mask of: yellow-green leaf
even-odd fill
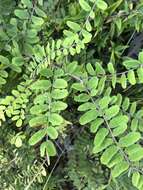
[[[98,111],[96,110],[91,110],[89,111],[88,111],[84,114],[81,116],[79,121],[81,125],[84,125],[96,119],[98,115]]]
[[[56,79],[53,85],[55,89],[56,88],[60,88],[58,89],[66,88],[67,86],[67,81],[63,79]]]
[[[98,8],[102,10],[106,10],[108,6],[106,2],[102,0],[97,0],[97,3],[96,4]]]
[[[127,147],[135,143],[141,138],[141,134],[138,132],[131,132],[129,133],[125,136],[120,138],[119,142],[121,147]]]
[[[99,129],[94,139],[94,145],[98,147],[99,146],[102,144],[105,138],[108,134],[109,133],[108,129],[104,128],[100,128],[102,129]]]
[[[43,138],[46,134],[46,133],[45,129],[41,130],[40,130],[33,135],[31,137],[29,140],[29,144],[31,145],[35,145],[37,143],[41,140],[43,139]]]
[[[108,164],[114,155],[118,152],[118,148],[114,145],[111,145],[113,146],[108,147],[104,152],[101,157],[101,163],[108,166]]]
[[[69,27],[70,28],[74,31],[77,32],[81,30],[81,29],[80,25],[76,23],[71,21],[67,21],[67,24]]]
[[[79,3],[83,10],[87,11],[88,13],[91,9],[91,8],[89,4],[88,4],[86,0],[79,0]]]
[[[52,139],[57,139],[58,135],[58,134],[57,130],[53,127],[49,126],[51,127],[47,127],[47,135]]]
[[[129,82],[131,85],[135,85],[136,84],[136,80],[135,75],[133,70],[129,70],[128,74],[127,75]]]
[[[140,173],[138,172],[134,172],[132,176],[132,183],[136,188],[138,186],[140,178]]]
[[[58,125],[62,124],[63,120],[62,116],[58,115],[60,114],[53,113],[49,116],[49,120],[52,124],[52,125],[56,126],[54,125]]]
[[[108,119],[110,119],[117,115],[118,114],[120,109],[118,105],[115,105],[105,110],[105,114]]]
[[[112,173],[113,178],[115,178],[121,175],[122,173],[127,171],[129,167],[129,164],[125,161],[121,161],[123,162],[118,163],[113,169],[111,173]]]

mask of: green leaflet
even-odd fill
[[[18,119],[16,123],[17,128],[18,127],[21,127],[22,125],[22,119]]]
[[[24,63],[24,59],[21,57],[14,57],[12,60],[12,64],[19,66],[22,66]]]
[[[40,156],[43,157],[45,156],[46,148],[46,142],[43,142],[40,146]]]
[[[39,105],[35,105],[30,109],[30,113],[34,115],[38,115],[48,110],[48,106],[45,104],[41,105],[43,104]]]
[[[96,110],[90,110],[88,111],[84,114],[81,116],[79,121],[81,125],[84,125],[94,120],[98,117],[98,111]]]
[[[132,131],[136,131],[138,127],[138,123],[139,123],[138,119],[134,118],[131,123],[131,129]]]
[[[67,87],[67,83],[66,80],[62,79],[56,79],[53,85],[55,89],[56,88],[62,89]]]
[[[93,19],[95,18],[95,14],[93,10],[91,10],[89,14],[89,16],[92,20]]]
[[[104,122],[105,121],[101,118],[97,118],[96,120],[91,123],[90,130],[92,133],[96,133],[98,129]]]
[[[91,32],[92,31],[92,27],[88,19],[86,22],[86,27],[87,31]]]
[[[52,139],[57,139],[58,135],[58,134],[57,130],[53,127],[49,126],[51,127],[47,127],[46,132],[47,130],[47,135]]]
[[[79,3],[83,10],[87,11],[88,13],[91,9],[91,8],[89,4],[88,4],[86,0],[79,0]]]
[[[132,184],[136,187],[138,187],[139,182],[140,178],[140,173],[138,172],[134,172],[132,176]]]
[[[37,7],[35,9],[36,14],[40,17],[46,18],[47,16],[45,12],[41,9]]]
[[[140,64],[140,62],[138,60],[130,59],[125,61],[124,60],[123,65],[128,69],[133,69],[137,68]]]
[[[114,89],[115,87],[117,82],[117,78],[116,74],[113,74],[112,77],[112,85]]]
[[[37,143],[41,140],[44,139],[42,138],[46,135],[46,131],[47,130],[43,129],[41,130],[40,130],[33,135],[31,137],[29,140],[29,144],[31,145],[35,145]]]
[[[22,3],[29,8],[33,7],[32,6],[32,2],[29,0],[21,0]]]
[[[143,110],[142,109],[136,112],[136,116],[138,119],[142,119],[143,115]]]
[[[137,188],[139,189],[139,190],[143,188],[143,176],[141,174],[140,176],[139,183]]]
[[[138,56],[138,59],[142,65],[143,63],[143,51],[141,52],[140,52]]]
[[[41,104],[41,105],[46,103],[50,101],[50,93],[46,93],[48,92],[44,93],[43,93],[39,95],[38,94],[34,100],[34,104]]]
[[[109,97],[111,98],[111,104],[113,104],[117,101],[117,97],[115,96],[114,96],[110,97],[110,96],[111,96],[112,88],[110,87],[108,87],[105,92],[104,95],[105,97]]]
[[[111,138],[105,138],[101,144],[102,145],[97,146],[95,145],[93,149],[93,153],[96,154],[102,151],[108,147],[113,144],[113,142]]]
[[[55,156],[56,154],[56,150],[54,145],[52,141],[48,140],[46,143],[46,148],[49,156]]]
[[[127,111],[130,105],[130,101],[128,97],[126,97],[123,102],[122,107],[124,111]]]
[[[32,21],[36,26],[40,26],[44,24],[44,20],[41,18],[36,16],[32,16]]]
[[[66,68],[66,72],[72,74],[75,70],[77,67],[78,63],[75,61],[73,62],[68,64]]]
[[[105,114],[108,120],[109,119],[110,119],[117,115],[119,112],[119,106],[117,105],[115,105],[105,110]]]
[[[52,98],[59,100],[57,99],[61,99],[66,98],[68,95],[68,91],[64,89],[59,90],[61,89],[56,89],[54,90],[53,90],[51,94],[52,96]]]
[[[96,65],[96,70],[97,76],[98,74],[105,75],[105,71],[104,68],[103,68],[101,63],[97,62]]]
[[[113,168],[112,173],[113,178],[115,178],[121,175],[122,173],[127,171],[129,167],[129,164],[125,161],[123,161],[119,163]]]
[[[54,112],[64,110],[67,108],[67,104],[61,101],[54,101],[53,103],[52,101],[51,108],[52,112]]]
[[[138,144],[134,144],[126,148],[126,151],[129,156],[129,159],[134,162],[136,161],[140,161],[143,157],[143,148]]]
[[[103,97],[100,101],[99,99],[99,103],[98,103],[101,109],[103,109],[107,108],[111,100],[112,99],[108,96]]]
[[[137,73],[139,81],[139,83],[143,83],[143,68],[141,67],[137,69]]]
[[[17,116],[12,117],[13,122],[14,121],[19,119],[19,115]]]
[[[20,137],[17,137],[15,141],[15,146],[18,148],[22,146],[22,141]]]
[[[44,77],[48,78],[52,77],[53,73],[51,69],[45,68],[43,70],[42,68],[40,72],[41,76],[46,76]]]
[[[8,58],[1,55],[0,56],[0,62],[3,64],[8,66],[10,63],[9,59]]]
[[[74,100],[77,102],[88,102],[86,101],[90,100],[90,96],[87,94],[83,93],[79,95],[74,97]]]
[[[142,159],[143,159],[143,148],[139,147],[135,152],[129,155],[129,159],[134,162],[139,161]]]
[[[88,73],[92,76],[94,76],[95,75],[95,71],[92,65],[90,64],[92,63],[88,63],[87,65],[86,63],[86,68]]]
[[[102,77],[99,82],[97,92],[98,90],[98,95],[101,95],[103,92],[105,87],[106,77],[107,76],[103,77]]]
[[[109,147],[104,151],[104,152],[101,157],[101,163],[108,166],[109,161],[111,160],[114,155],[118,152],[118,148],[114,145],[113,145]]]
[[[90,95],[92,97],[96,96],[98,93],[98,89],[92,89]]]
[[[30,127],[36,127],[44,125],[47,123],[47,117],[46,117],[43,115],[39,116],[37,116],[31,119],[29,122]]]
[[[124,0],[118,0],[110,6],[108,7],[107,11],[111,13],[110,14],[114,13],[114,12],[120,5],[123,1]]]
[[[109,124],[111,128],[115,128],[125,124],[127,124],[128,120],[129,120],[128,116],[124,115],[121,115],[114,117],[112,120],[111,119]]]
[[[32,90],[48,90],[51,86],[51,82],[48,80],[37,80],[37,81],[33,83],[30,87]]]
[[[83,29],[82,32],[82,36],[84,37],[83,42],[85,43],[89,43],[91,41],[92,35],[92,34],[87,31]]]
[[[53,113],[51,115],[50,113],[49,119],[49,123],[50,121],[53,126],[62,124],[63,120],[63,119],[59,114]]]
[[[8,75],[7,71],[3,70],[0,71],[0,76],[4,78],[7,78],[8,76]]]
[[[103,10],[103,11],[107,9],[108,6],[106,2],[102,0],[97,0],[96,4],[99,9]]]
[[[6,80],[1,77],[0,78],[0,85],[7,83],[6,82]]]
[[[140,149],[140,145],[138,144],[134,144],[130,146],[125,149],[125,150],[128,155],[132,154],[136,152],[136,150]]]
[[[97,77],[93,77],[87,82],[87,87],[90,89],[94,89],[92,88],[96,89],[98,84],[98,78]]]
[[[133,70],[129,70],[127,77],[128,77],[129,82],[131,85],[135,85],[136,83],[135,75]]]
[[[27,10],[22,10],[18,9],[14,11],[14,13],[18,18],[23,19],[28,19],[29,18],[29,14],[28,14]]]
[[[72,86],[72,88],[81,92],[85,90],[85,85],[84,87],[83,83],[74,83]]]
[[[131,105],[130,110],[130,114],[133,115],[134,115],[134,114],[136,111],[137,103],[135,102],[134,101]]]
[[[11,64],[10,66],[12,70],[18,73],[21,73],[22,71],[20,67],[14,64]]]
[[[52,141],[48,140],[47,141],[42,143],[40,147],[40,153],[43,158],[45,154],[45,153],[49,156],[55,156],[56,154],[56,150],[54,145]]]
[[[86,111],[91,109],[95,109],[95,105],[94,104],[90,102],[85,102],[87,103],[84,103],[78,107],[78,111]]]
[[[76,23],[71,21],[67,21],[67,24],[69,27],[70,28],[74,31],[77,32],[81,30],[81,29],[80,25]]]
[[[113,130],[113,134],[114,136],[118,136],[124,133],[127,129],[127,124],[123,124]]]
[[[119,92],[116,97],[116,104],[120,106],[121,106],[123,98],[121,94]]]
[[[108,71],[112,74],[116,73],[115,72],[115,70],[113,64],[111,62],[106,66],[108,67]]]
[[[128,133],[126,136],[120,138],[119,142],[121,147],[127,147],[137,142],[141,137],[140,133],[138,132],[132,132]]]
[[[124,90],[127,86],[127,79],[125,74],[123,73],[121,76],[120,81],[122,87]]]
[[[108,134],[109,133],[108,129],[104,128],[100,128],[102,129],[99,129],[94,139],[94,145],[98,147],[99,146],[101,145]]]
[[[111,159],[108,164],[109,169],[110,168],[114,168],[112,167],[123,161],[124,159],[124,157],[119,153],[121,152],[117,152]]]

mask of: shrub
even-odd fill
[[[60,0],[21,0],[17,1],[1,0],[0,5],[1,14],[0,19],[0,90],[1,94],[0,103],[1,146],[0,165],[1,170],[0,181],[2,189],[8,190],[17,189],[41,189],[45,190],[62,189],[95,190],[108,189],[143,189],[143,172],[142,168],[143,160],[142,134],[143,130],[142,86],[143,82],[143,55],[142,46],[143,36],[142,31],[143,27],[142,20],[143,1],[125,0],[110,1],[102,0]]]

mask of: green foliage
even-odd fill
[[[143,173],[142,169],[143,159],[142,134],[143,130],[143,109],[142,105],[143,79],[143,60],[142,41],[143,19],[142,15],[143,5],[142,1],[122,0],[81,0],[77,1],[73,0],[47,0],[20,0],[16,1],[0,0],[0,91],[1,95],[0,102],[0,135],[1,139],[0,168],[0,185],[3,190],[22,189],[28,190],[41,189],[45,190],[64,189],[91,190],[139,189],[143,189]]]

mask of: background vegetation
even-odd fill
[[[143,149],[142,145],[143,119],[142,95],[143,91],[143,53],[142,49],[143,35],[143,0],[33,0],[0,0],[0,121],[0,189],[5,190],[108,190],[143,190]]]

